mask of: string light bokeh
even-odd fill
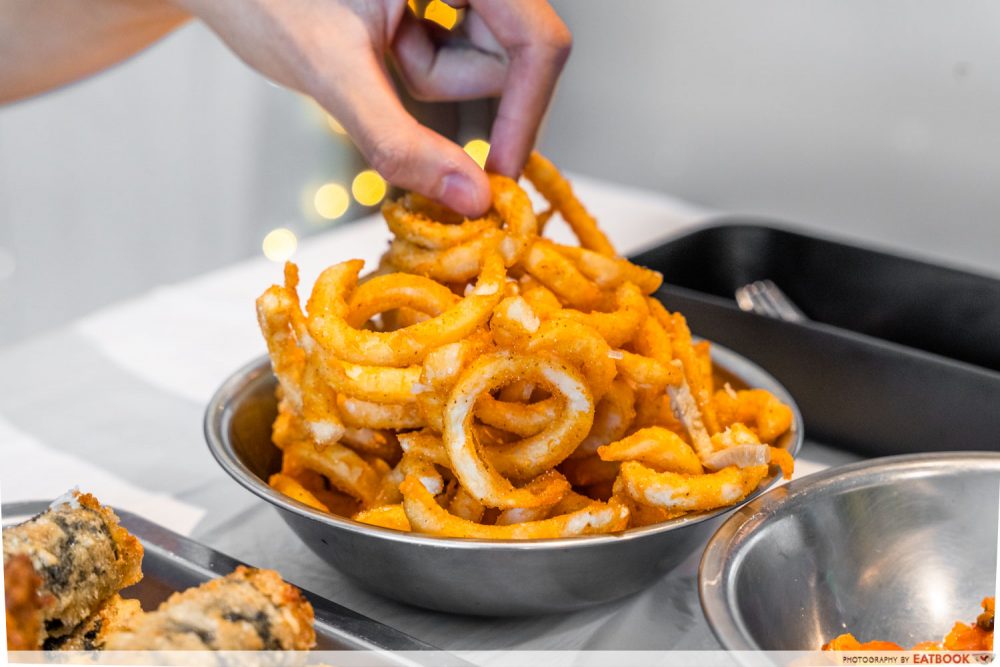
[[[387,191],[387,183],[376,171],[369,169],[361,172],[353,179],[351,189],[352,194],[355,200],[360,204],[364,206],[374,206],[380,203],[385,196]]]
[[[463,146],[464,151],[473,158],[481,168],[484,168],[489,153],[490,145],[486,140],[477,138],[469,141]]]
[[[268,233],[264,238],[262,244],[262,249],[266,258],[274,262],[282,263],[291,258],[297,248],[298,243],[297,236],[290,230],[286,228],[276,228]]]
[[[342,217],[348,210],[350,206],[350,197],[345,187],[339,183],[329,181],[318,188],[313,197],[313,205],[316,212],[322,218],[326,220],[336,220]]]

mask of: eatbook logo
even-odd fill
[[[887,651],[883,652],[858,652],[839,656],[839,663],[843,665],[987,665],[994,662],[994,655],[990,653],[936,651],[918,652],[900,652]]]

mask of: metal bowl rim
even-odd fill
[[[239,391],[263,374],[271,372],[268,355],[262,355],[237,370],[224,381],[207,404],[203,423],[204,435],[211,453],[222,468],[243,487],[281,510],[320,522],[331,528],[390,541],[444,548],[510,550],[561,549],[587,547],[649,537],[707,521],[740,508],[766,492],[780,479],[780,473],[773,474],[745,499],[734,505],[649,526],[631,529],[615,534],[523,540],[499,540],[441,537],[414,534],[369,525],[321,512],[289,498],[271,488],[236,457],[225,436],[226,406]],[[804,434],[802,415],[796,403],[784,386],[760,366],[726,347],[712,343],[713,360],[723,369],[739,377],[753,375],[754,386],[767,389],[793,410],[793,424],[787,449],[793,457],[797,456],[803,444]]]
[[[794,480],[783,486],[769,490],[741,506],[719,527],[706,546],[700,563],[698,580],[699,596],[704,615],[714,635],[727,651],[757,651],[762,650],[745,632],[733,600],[728,597],[731,581],[736,574],[754,534],[770,522],[788,513],[807,496],[811,498],[854,489],[867,485],[890,483],[906,474],[921,472],[941,473],[958,467],[960,471],[982,471],[984,465],[1000,471],[1000,452],[977,451],[933,452],[882,457],[834,467]]]

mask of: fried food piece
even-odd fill
[[[45,512],[21,524],[3,530],[3,551],[5,563],[16,556],[22,555],[28,558],[41,581],[39,592],[44,598],[51,597],[51,604],[45,604],[42,611],[44,638],[64,636],[96,611],[101,604],[122,589],[142,579],[141,566],[143,549],[139,541],[120,526],[117,516],[108,508],[104,507],[91,495],[76,491],[57,501]]]
[[[580,510],[552,518],[509,525],[483,525],[459,518],[438,505],[433,496],[416,477],[408,476],[401,486],[404,497],[404,509],[411,525],[421,532],[440,536],[487,539],[528,539],[555,538],[614,532],[625,529],[628,519],[628,509],[614,501],[607,504],[596,502]]]
[[[123,598],[116,593],[93,614],[85,620],[68,635],[47,640],[44,645],[43,650],[82,651],[104,650],[108,637],[113,634],[128,631],[143,614],[140,603],[136,600]]]
[[[704,472],[700,461],[692,448],[675,433],[661,427],[649,427],[638,431],[626,438],[598,448],[597,452],[601,459],[607,461],[637,461],[647,465],[656,470],[690,474],[700,474]]]
[[[569,183],[552,163],[537,152],[532,152],[524,168],[524,175],[538,191],[564,218],[580,241],[582,247],[607,256],[616,256],[615,249],[607,237],[600,229],[596,220],[585,208],[575,195]]]
[[[993,651],[993,643],[995,597],[983,598],[982,605],[984,610],[973,624],[957,622],[942,642],[927,641],[916,644],[911,651]],[[821,648],[825,651],[871,651],[904,650],[900,645],[891,642],[879,640],[861,643],[853,634],[847,633],[836,637]]]
[[[130,628],[109,634],[105,642],[105,650],[307,650],[315,646],[314,615],[312,607],[298,589],[284,582],[276,572],[240,566],[230,575],[172,595],[155,611],[138,617]]]
[[[53,601],[51,597],[43,599],[39,592],[42,582],[27,556],[23,555],[16,555],[4,561],[4,588],[7,649],[11,651],[21,651],[36,650],[41,646],[43,638],[42,617],[46,603]]]
[[[635,501],[669,510],[704,511],[728,506],[740,501],[752,492],[767,474],[768,466],[762,465],[745,468],[729,467],[714,473],[701,475],[687,475],[669,472],[659,473],[635,461],[629,461],[622,464],[621,471],[624,492]]]
[[[790,428],[793,420],[793,411],[764,389],[754,389],[752,390],[731,391],[721,390],[716,393],[713,399],[715,405],[720,428],[725,428],[736,423],[742,423],[754,430],[762,443],[772,443]]]

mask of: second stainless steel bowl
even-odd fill
[[[440,611],[479,615],[523,615],[567,611],[617,599],[641,590],[702,546],[728,508],[614,535],[549,540],[495,541],[441,538],[384,529],[316,511],[271,489],[265,481],[280,466],[280,453],[271,442],[271,425],[276,414],[275,383],[268,360],[263,358],[237,372],[223,384],[208,406],[205,422],[206,437],[213,456],[238,483],[276,507],[286,522],[315,553],[366,589],[400,601]],[[734,386],[764,387],[794,409],[794,428],[777,443],[796,455],[802,443],[802,419],[790,396],[771,376],[738,354],[713,345],[716,366]],[[758,494],[777,480],[773,475],[761,485]]]
[[[909,647],[921,641],[940,641],[956,621],[976,619],[982,598],[995,594],[997,558],[998,500],[1000,493],[1000,453],[972,452],[902,456],[875,459],[810,475],[763,495],[734,513],[712,538],[705,552],[700,571],[701,600],[706,616],[719,641],[729,650],[815,650],[844,632],[853,632],[861,641],[888,640]]]

